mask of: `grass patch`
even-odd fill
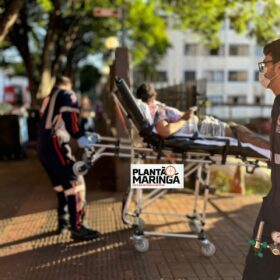
[[[215,186],[218,193],[230,192],[230,186],[232,179],[233,179],[231,175],[223,171],[217,170],[211,172],[210,180],[211,184]]]
[[[269,178],[265,178],[259,175],[253,174],[250,175],[246,174],[245,177],[245,193],[249,195],[256,194],[262,195],[266,195],[269,191],[271,187],[271,183]],[[223,171],[219,170],[214,170],[211,173],[210,181],[212,183],[210,184],[215,186],[218,193],[227,193],[231,191],[231,190],[230,186],[233,179],[233,175]]]
[[[271,184],[270,179],[266,179],[260,176],[256,175],[248,175],[246,176],[245,177],[245,186],[246,194],[257,194],[266,195],[269,191],[271,187]]]

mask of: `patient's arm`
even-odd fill
[[[182,113],[182,119],[187,120],[191,119],[194,115],[195,110],[191,109],[188,110]]]
[[[262,136],[255,133],[244,126],[236,124],[234,124],[234,126],[237,131],[238,137],[240,142],[249,143],[264,149],[270,149],[270,145],[269,141],[263,138]],[[225,134],[226,136],[235,138],[236,137],[233,132],[229,125],[227,126],[225,130]]]
[[[178,121],[173,123],[169,123],[165,120],[162,120],[157,123],[155,127],[159,135],[164,138],[168,137],[174,134],[180,130],[186,123],[186,120],[182,119],[181,119]]]

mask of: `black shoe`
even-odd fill
[[[68,219],[60,218],[58,220],[58,226],[57,231],[56,229],[57,234],[62,234],[71,228],[70,223]]]
[[[70,225],[59,225],[56,230],[56,234],[62,234],[66,232],[71,229]]]
[[[84,226],[80,226],[82,227],[78,230],[72,230],[71,235],[71,236],[74,241],[84,241],[96,239],[101,235],[99,231],[89,229]]]

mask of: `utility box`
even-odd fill
[[[18,158],[22,157],[25,153],[29,139],[28,133],[27,116],[11,115],[2,115],[0,118],[0,158]]]

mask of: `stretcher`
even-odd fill
[[[127,138],[118,139],[110,137],[102,137],[101,142],[94,145],[91,149],[86,149],[83,161],[77,162],[74,166],[74,172],[77,174],[84,174],[100,157],[107,156],[126,158],[130,158],[133,163],[143,163],[147,161],[153,161],[163,163],[184,163],[184,176],[186,179],[195,173],[194,203],[192,213],[172,213],[149,211],[149,206],[171,190],[165,189],[154,189],[146,192],[142,189],[133,189],[129,187],[123,201],[122,212],[122,219],[125,224],[132,226],[133,232],[132,239],[136,250],[143,253],[149,249],[149,243],[148,236],[155,236],[198,239],[201,243],[201,251],[204,256],[211,256],[215,254],[215,245],[206,237],[205,227],[207,215],[207,208],[210,186],[210,167],[213,165],[236,165],[245,166],[248,173],[253,173],[256,168],[268,166],[269,151],[257,148],[245,143],[240,143],[235,139],[224,137],[212,137],[208,138],[202,137],[196,134],[192,135],[179,135],[163,139],[155,131],[139,107],[135,98],[123,79],[116,78],[116,84],[118,89],[113,95],[114,100],[117,105],[117,111],[126,130],[124,118],[128,119],[139,134],[145,145],[139,147],[134,145],[129,133]],[[143,217],[144,214],[156,215],[173,216],[182,218],[190,230],[190,232],[184,233],[145,231],[145,225]],[[240,160],[232,162],[228,159],[234,157]]]

